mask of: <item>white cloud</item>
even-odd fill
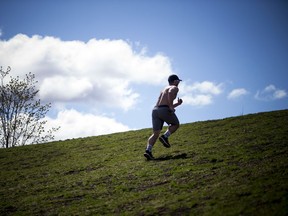
[[[192,96],[186,95],[182,97],[182,98],[186,105],[187,104],[194,106],[203,106],[208,105],[212,103],[212,96],[210,95],[198,95]]]
[[[58,116],[54,119],[47,116],[47,128],[61,126],[60,130],[56,135],[56,139],[65,139],[75,137],[93,136],[103,134],[129,130],[128,126],[124,125],[112,118],[106,117],[100,114],[108,108],[126,111],[135,107],[139,100],[140,94],[132,87],[139,84],[156,85],[160,85],[167,81],[167,77],[173,73],[171,66],[170,59],[162,54],[156,54],[152,56],[148,56],[145,47],[140,47],[139,43],[135,43],[136,51],[131,43],[123,40],[112,40],[106,39],[102,40],[92,39],[87,42],[79,41],[64,41],[58,38],[52,37],[44,37],[37,35],[30,37],[23,34],[19,34],[8,40],[0,40],[0,65],[4,67],[11,66],[11,70],[10,75],[23,77],[29,72],[35,74],[38,82],[39,96],[43,103],[52,102],[53,112]]]
[[[274,85],[270,85],[266,87],[265,88],[263,91],[264,92],[268,92],[266,93],[270,92],[274,92],[276,89],[276,87]]]
[[[51,37],[43,37],[36,35],[29,37],[23,34],[19,34],[7,41],[0,40],[0,65],[4,66],[11,66],[12,70],[12,74],[21,76],[29,72],[34,73],[39,82],[40,94],[41,98],[45,101],[62,102],[88,101],[107,106],[117,107],[126,110],[131,109],[137,102],[139,95],[133,90],[132,85],[141,83],[157,85],[165,81],[172,72],[171,66],[169,58],[161,54],[157,54],[153,56],[147,56],[144,48],[138,52],[134,51],[131,44],[122,40],[100,40],[92,39],[87,42],[77,41],[63,41],[57,38]]]
[[[208,81],[205,81],[201,82],[196,82],[191,85],[187,84],[186,82],[182,82],[179,87],[180,89],[180,94],[183,95],[182,98],[185,103],[183,104],[188,104],[192,106],[205,106],[213,103],[213,97],[222,93],[222,88],[223,84],[222,83],[218,84]]]
[[[67,77],[56,76],[49,78],[45,79],[40,87],[40,96],[41,98],[45,98],[50,101],[68,101],[73,100],[79,98],[85,99],[93,89],[93,85],[87,79],[83,78]],[[57,92],[57,94],[54,93]]]
[[[273,94],[273,98],[277,99],[281,99],[287,96],[287,94],[285,90],[276,90]]]
[[[187,86],[187,90],[190,91],[202,93],[207,94],[217,95],[221,93],[222,91],[221,86],[222,88],[222,84],[218,84],[218,85],[212,82],[208,81],[204,81],[202,82],[196,82],[193,84],[189,86]]]
[[[248,93],[248,91],[246,89],[242,88],[237,88],[239,89],[235,89],[230,92],[227,97],[229,99],[235,99],[240,97],[244,95],[247,95]]]
[[[258,100],[268,101],[280,99],[285,98],[287,96],[287,92],[285,90],[277,89],[273,84],[266,86],[263,90],[259,91],[258,90],[254,97]]]
[[[79,112],[73,109],[69,110],[65,110],[59,112],[56,119],[53,119],[48,117],[44,118],[47,120],[47,125],[46,123],[47,128],[57,127],[59,126],[61,127],[59,131],[55,133],[55,140],[62,140],[74,138],[93,136],[112,133],[117,132],[121,132],[130,130],[128,126],[122,124],[122,123],[118,122],[111,118],[104,116],[99,116],[91,114],[87,114]]]

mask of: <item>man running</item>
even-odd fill
[[[153,134],[149,137],[146,150],[144,156],[149,160],[155,159],[152,154],[152,149],[158,138],[165,122],[169,125],[167,131],[159,138],[160,142],[165,146],[163,147],[169,148],[170,144],[167,138],[179,128],[179,121],[175,113],[175,108],[183,103],[182,99],[177,98],[179,99],[174,105],[173,100],[176,99],[178,91],[179,91],[178,86],[181,80],[177,75],[170,75],[168,79],[169,85],[163,89],[154,108],[152,112],[152,116]]]

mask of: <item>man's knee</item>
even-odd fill
[[[175,125],[175,130],[178,130],[180,126],[180,124],[176,124],[178,125]]]
[[[177,124],[172,124],[174,125],[170,125],[169,128],[170,133],[174,133],[179,127],[181,125]]]
[[[177,130],[180,126],[180,124],[175,124],[173,125]]]

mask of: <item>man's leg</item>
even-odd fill
[[[168,140],[168,137],[172,134],[179,128],[179,124],[174,124],[176,125],[169,125],[169,126],[166,131],[159,139],[164,146],[164,147],[168,148],[171,147],[171,146]]]
[[[161,130],[157,130],[152,132],[154,133],[148,138],[147,149],[149,148],[149,151],[153,150],[152,149],[152,148],[156,142],[160,134]]]
[[[161,130],[156,130],[158,131],[153,131],[153,133],[148,139],[148,143],[151,143],[149,144],[154,145],[156,142],[158,137],[159,137]]]
[[[177,125],[169,125],[169,126],[165,133],[164,134],[166,137],[167,138],[172,134],[177,131],[178,127],[179,129],[179,124],[175,124]]]
[[[149,160],[154,159],[153,155],[152,154],[152,149],[158,138],[160,134],[161,130],[156,130],[156,131],[154,130],[152,135],[148,138],[148,141],[145,153],[144,154],[145,157]]]

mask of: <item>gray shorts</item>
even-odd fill
[[[173,111],[172,112],[168,106],[155,106],[152,112],[152,121],[153,129],[154,131],[158,130],[162,130],[165,121],[168,125],[179,125],[179,121],[175,113]]]

